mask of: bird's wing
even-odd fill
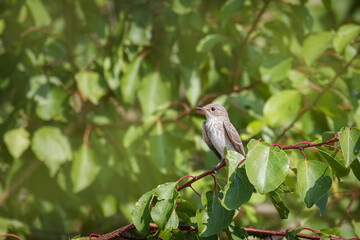
[[[235,150],[244,156],[245,156],[245,153],[243,145],[239,135],[237,131],[230,121],[224,121],[224,127],[229,138],[233,144],[235,148]]]
[[[215,154],[221,161],[221,156],[213,145],[208,136],[206,130],[205,123],[207,122],[203,122],[202,127],[202,135],[205,142],[208,146]]]

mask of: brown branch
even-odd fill
[[[360,51],[358,51],[354,57],[347,63],[345,65],[340,71],[338,71],[330,83],[323,89],[320,92],[311,104],[305,107],[299,112],[295,118],[281,133],[276,139],[275,142],[278,142],[285,134],[289,129],[293,127],[293,126],[306,112],[314,107],[318,102],[322,96],[324,94],[331,88],[339,77],[339,76],[343,74],[347,68],[351,65],[354,60],[357,59],[360,53]]]
[[[91,125],[89,124],[88,123],[84,132],[83,139],[83,145],[88,145],[89,136],[91,131]]]
[[[206,176],[211,175],[213,172],[213,170],[208,170],[210,171],[207,171],[198,176],[197,176],[185,183],[180,186],[177,187],[177,191],[179,191],[183,189],[184,188],[188,187],[193,183],[205,177]],[[222,168],[226,165],[226,162],[223,162],[223,163],[217,166],[214,170],[216,170],[216,171]]]
[[[130,224],[111,232],[103,235],[96,239],[99,240],[106,240],[115,239],[119,237],[119,236],[124,239],[139,240],[148,239],[146,238],[142,238],[129,235],[128,232],[132,231],[136,229],[133,223]],[[259,236],[263,237],[268,236],[285,236],[287,232],[281,231],[265,230],[261,229],[249,228],[242,228],[250,235],[255,236]],[[307,239],[313,239],[318,240],[323,236],[319,235],[312,235],[306,234],[298,233],[294,236]],[[192,227],[188,225],[180,225],[178,228],[182,231],[197,231],[197,229]],[[151,230],[157,230],[158,226],[154,223],[150,223],[149,226]],[[350,240],[348,239],[335,237],[331,237],[330,239],[337,240]],[[352,240],[358,239],[356,238],[352,238]]]
[[[256,29],[257,25],[268,6],[271,0],[266,0],[264,5],[257,16],[252,25],[250,29],[245,37],[241,43],[240,47],[239,52],[235,61],[233,79],[232,84],[232,88],[230,89],[236,90],[237,88],[237,81],[239,74],[239,66],[240,60],[246,45],[248,42],[253,31]]]
[[[322,142],[314,144],[308,143],[305,145],[294,144],[288,146],[282,147],[281,148],[282,150],[291,149],[302,149],[306,148],[322,146],[327,145],[330,143],[337,142],[340,140],[336,137],[337,138],[333,138],[328,141],[324,142]]]

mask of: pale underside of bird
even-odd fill
[[[219,158],[221,162],[225,160],[224,151],[225,146],[229,150],[233,150],[239,153],[245,157],[245,154],[242,142],[238,133],[233,125],[230,121],[228,114],[225,108],[218,104],[209,104],[202,107],[196,107],[203,111],[206,117],[206,121],[202,125],[202,134],[204,140],[208,146],[215,154]]]

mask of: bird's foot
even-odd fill
[[[216,174],[217,173],[219,172],[215,169],[218,167],[218,166],[222,164],[225,160],[226,159],[222,159],[217,165],[213,167],[212,172]]]

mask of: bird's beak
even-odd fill
[[[196,107],[197,110],[199,110],[201,111],[197,113],[204,115],[205,113],[204,112],[204,108],[202,107]]]

